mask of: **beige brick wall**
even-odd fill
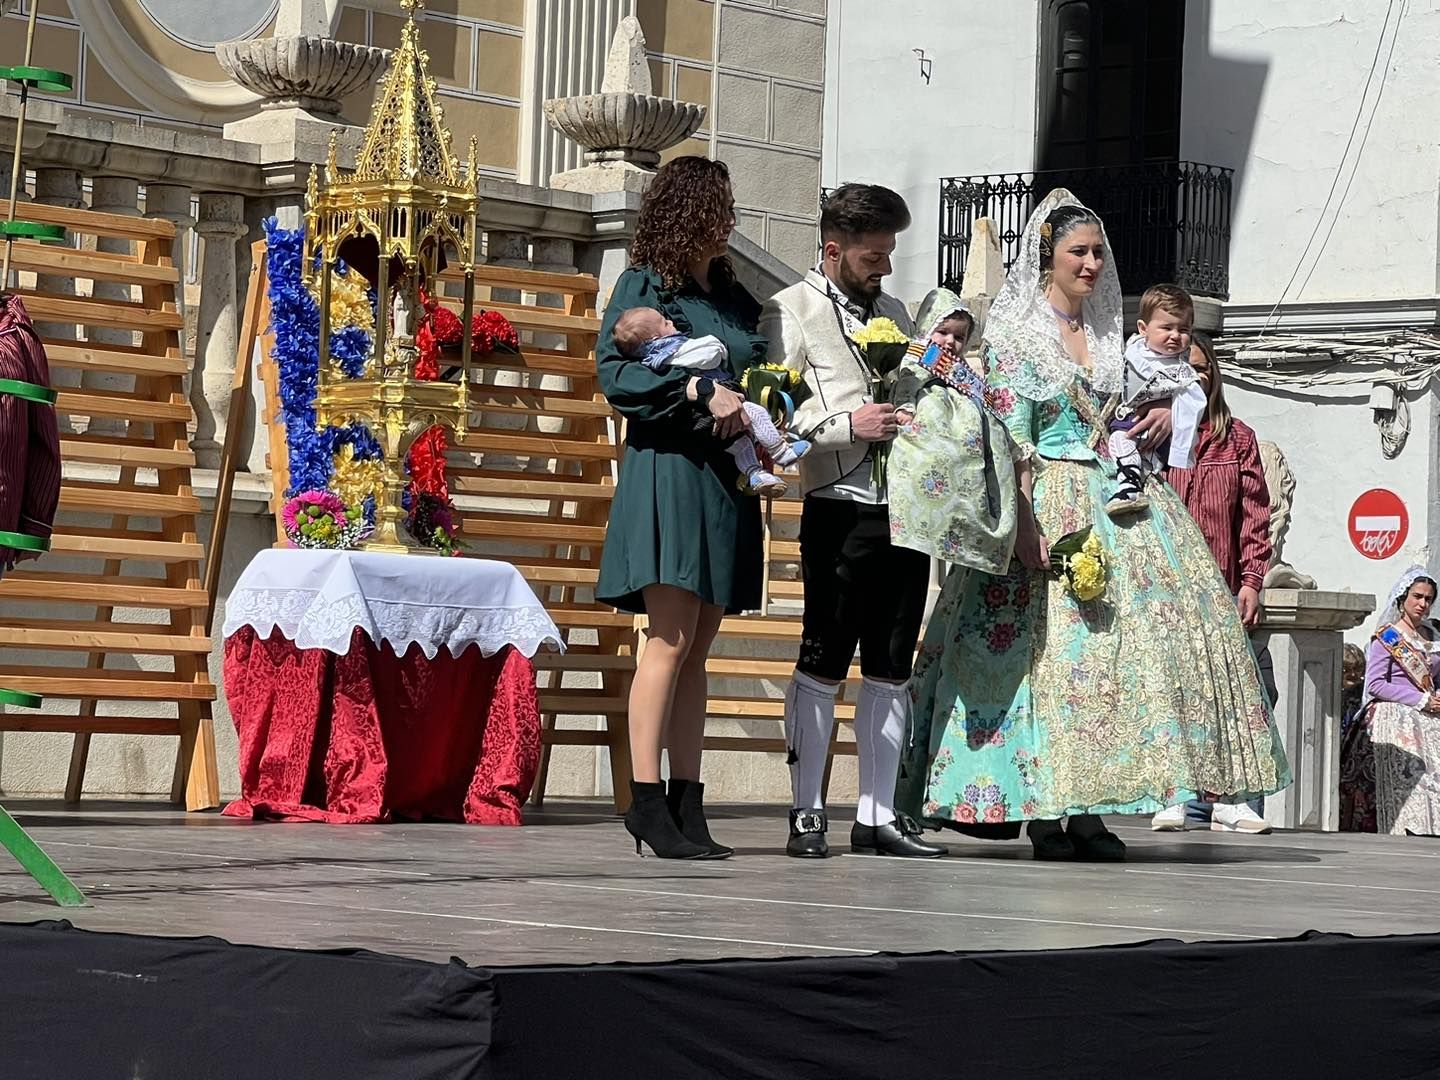
[[[709,106],[706,126],[692,139],[666,154],[701,153],[727,161],[734,177],[739,225],[743,233],[791,265],[804,268],[815,258],[823,102],[825,31],[825,0],[639,0],[636,11],[646,35],[656,93]]]

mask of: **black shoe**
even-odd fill
[[[1078,815],[1070,819],[1066,833],[1074,849],[1076,860],[1092,862],[1123,862],[1126,857],[1126,846],[1120,838],[1108,830],[1097,815]]]
[[[1062,829],[1059,821],[1032,821],[1027,828],[1027,834],[1032,843],[1034,858],[1038,860],[1064,861],[1075,859],[1077,852],[1072,839]]]
[[[641,843],[648,844],[656,857],[678,859],[698,859],[710,857],[708,849],[685,838],[673,820],[666,802],[664,785],[660,783],[646,783],[631,781],[632,802],[624,817],[625,828],[635,840],[636,853],[642,856]]]
[[[1018,821],[991,823],[972,822],[968,823],[941,819],[935,819],[931,823],[942,828],[949,829],[976,839],[999,841],[1013,840],[1021,835],[1022,823]]]
[[[707,849],[709,853],[708,858],[720,859],[730,857],[734,852],[733,848],[718,844],[710,835],[703,808],[703,796],[704,786],[702,782],[670,778],[666,801],[671,815],[684,838]]]
[[[900,814],[893,822],[879,826],[866,825],[856,822],[852,827],[850,839],[852,852],[906,858],[938,858],[949,854],[948,848],[922,841],[920,827],[906,815]]]
[[[786,845],[786,854],[799,858],[826,858],[829,853],[828,843],[825,836],[828,826],[826,811],[810,809],[792,809],[789,816],[790,826],[790,837]]]

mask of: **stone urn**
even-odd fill
[[[659,164],[661,153],[692,135],[705,119],[706,107],[653,95],[643,33],[638,20],[631,15],[620,21],[612,43],[600,92],[545,101],[544,112],[549,125],[582,147],[585,167],[551,177],[552,187],[579,191],[643,190]]]
[[[344,98],[374,82],[389,61],[389,50],[343,42],[320,36],[292,36],[225,42],[215,48],[217,60],[234,81],[262,97],[261,110],[296,109],[326,117],[338,116]]]

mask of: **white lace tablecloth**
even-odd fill
[[[411,643],[418,643],[431,660],[443,646],[455,657],[474,644],[488,657],[511,645],[530,659],[544,645],[564,651],[560,632],[522,576],[510,564],[486,560],[329,550],[273,549],[259,552],[242,574],[225,605],[224,637],[250,625],[262,640],[277,629],[300,649],[324,649],[340,655],[348,653],[354,628],[362,628],[374,643],[388,642],[397,655],[403,655]]]

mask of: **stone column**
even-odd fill
[[[45,167],[36,170],[35,201],[40,204],[75,209],[84,205],[80,173],[74,169]],[[75,293],[74,277],[54,275],[37,275],[35,287],[37,291],[72,297]],[[55,323],[43,322],[36,325],[42,337],[59,341],[78,340],[77,324],[72,323]],[[72,368],[58,367],[52,370],[52,384],[57,389],[77,389],[80,385],[80,372]],[[82,434],[89,428],[88,418],[62,414],[57,418],[62,434]],[[73,237],[67,237],[66,245],[74,247]]]
[[[190,236],[189,231],[196,223],[192,211],[192,191],[187,185],[151,184],[146,186],[145,216],[170,222],[177,229],[171,256],[179,278],[176,294],[177,305],[185,324],[181,336],[181,347],[183,355],[194,356],[195,314],[188,309],[185,296],[186,268]],[[185,390],[189,393],[189,376],[185,377]]]
[[[243,196],[233,194],[201,194],[196,229],[202,241],[199,308],[191,402],[195,410],[197,426],[193,445],[200,468],[216,469],[225,435],[238,343],[238,314],[236,242],[246,234]]]
[[[576,274],[574,240],[562,237],[536,237],[532,243],[532,270],[563,274]],[[527,377],[530,389],[564,392],[569,391],[569,379],[563,376],[533,372]],[[531,424],[532,430],[549,434],[564,433],[568,428],[568,421],[557,417],[536,417]],[[535,332],[533,342],[536,347],[557,349],[566,347],[568,337],[563,334]],[[564,294],[534,293],[531,302],[544,307],[563,308],[567,299]]]
[[[91,210],[107,214],[139,217],[139,182],[132,179],[116,177],[100,177],[92,182]],[[86,372],[82,384],[85,390],[112,393],[134,393],[134,376],[118,373]],[[88,338],[93,342],[129,347],[135,345],[137,336],[133,331],[97,328],[89,331]],[[93,285],[94,298],[129,302],[135,299],[131,286],[120,283],[96,281]],[[110,436],[124,436],[128,421],[110,417],[92,419],[89,429],[91,433]],[[96,239],[96,251],[126,255],[133,255],[134,245],[131,241],[103,236]]]
[[[503,230],[494,230],[486,232],[486,262],[493,265],[523,269],[530,269],[530,238],[528,234]],[[476,374],[486,384],[498,390],[521,389],[525,386],[524,378],[519,371],[477,367]],[[487,426],[523,431],[527,428],[526,417],[514,414],[482,413],[482,422]],[[490,289],[490,297],[494,302],[517,304],[522,302],[522,291],[509,289]],[[486,465],[513,469],[518,462],[512,455],[486,454]],[[484,302],[477,300],[476,309],[484,308]]]
[[[1256,649],[1269,646],[1279,699],[1276,720],[1294,776],[1292,786],[1265,799],[1265,818],[1275,827],[1334,832],[1338,827],[1338,789],[1343,631],[1358,626],[1376,605],[1373,595],[1308,590],[1267,590],[1264,596],[1265,620],[1255,638]]]

